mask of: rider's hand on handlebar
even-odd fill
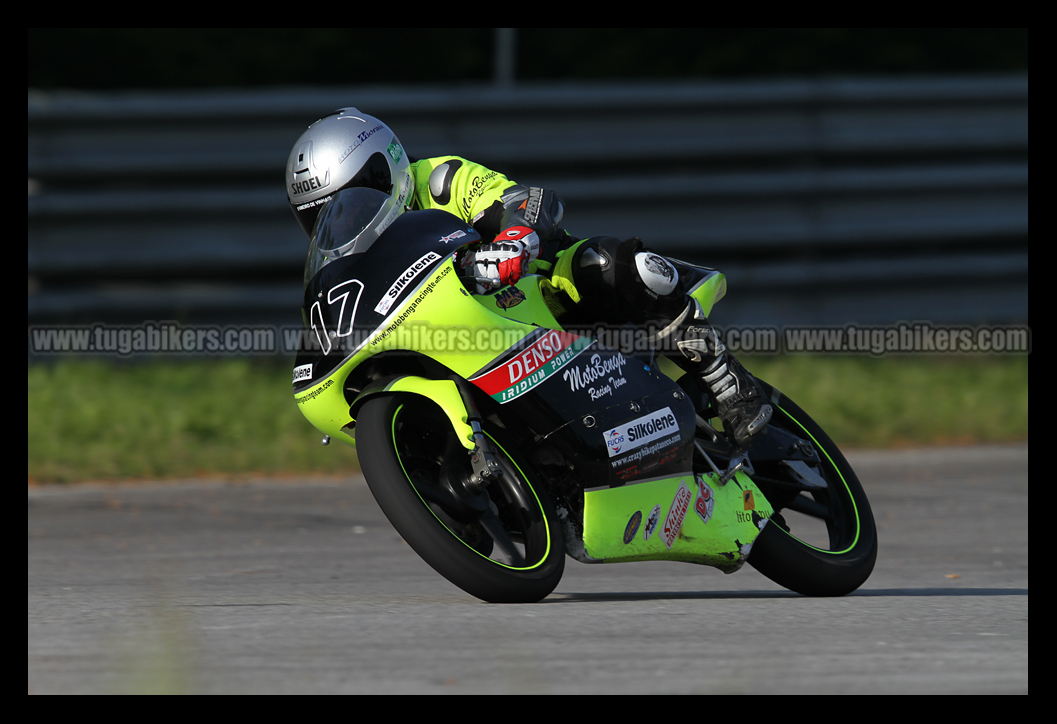
[[[476,293],[483,294],[502,286],[515,283],[527,273],[530,256],[528,248],[520,240],[500,241],[482,244],[475,250],[467,253],[462,262],[465,277],[473,277],[476,284]]]
[[[494,243],[516,241],[523,244],[528,253],[528,261],[530,262],[538,258],[540,250],[540,239],[537,233],[529,227],[520,225],[510,227],[500,232],[494,239]]]

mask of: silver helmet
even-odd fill
[[[298,223],[310,238],[320,208],[338,191],[346,188],[363,187],[375,189],[391,196],[398,204],[407,205],[411,197],[413,182],[409,169],[410,162],[399,140],[387,126],[376,118],[362,113],[355,107],[340,109],[310,125],[294,145],[286,164],[286,180],[288,200]]]

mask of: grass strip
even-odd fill
[[[355,451],[338,443],[323,449],[320,434],[302,416],[292,398],[289,366],[272,360],[169,361],[134,364],[74,360],[28,367],[28,475],[30,483],[210,476],[337,474],[357,470]],[[943,357],[847,357],[792,355],[742,359],[749,369],[787,394],[812,415],[841,447],[854,448],[1027,441],[1028,357],[947,356]]]

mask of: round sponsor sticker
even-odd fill
[[[636,511],[631,517],[625,529],[623,536],[623,542],[628,545],[634,538],[640,527],[642,519],[642,515],[641,511]]]

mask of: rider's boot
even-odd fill
[[[669,333],[685,359],[683,365],[688,371],[698,375],[716,410],[732,443],[741,451],[747,450],[754,437],[762,432],[772,417],[773,409],[766,399],[756,380],[730,353],[695,301],[691,301],[687,309],[680,317]]]

